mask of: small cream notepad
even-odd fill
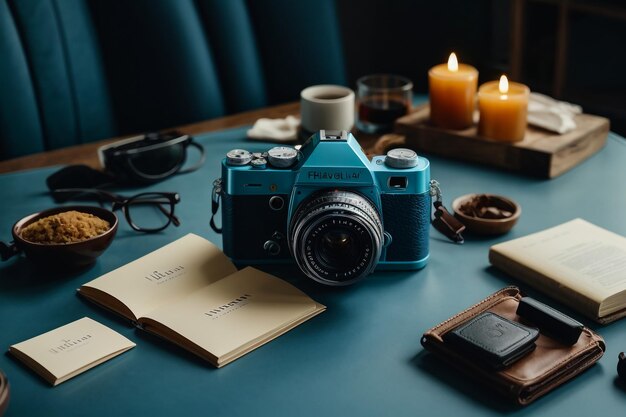
[[[50,383],[55,386],[124,352],[135,346],[133,342],[109,328],[89,318],[86,317],[20,343],[10,346],[9,352],[20,360]]]

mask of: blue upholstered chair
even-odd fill
[[[305,86],[320,83],[346,84],[346,77],[334,0],[227,0],[0,0],[0,160],[133,132],[160,129],[297,99],[299,91]]]
[[[0,158],[4,159],[40,151],[62,147],[115,135],[116,131],[106,80],[95,33],[89,19],[90,13],[85,2],[81,0],[54,1],[50,0],[1,0],[0,5]]]

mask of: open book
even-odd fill
[[[140,327],[175,343],[208,361],[217,367],[221,367],[282,334],[325,310],[325,306],[318,304],[292,285],[278,278],[250,267],[238,271],[226,256],[212,243],[194,234],[188,234],[182,238],[84,285],[78,290],[81,295],[137,323]]]
[[[626,316],[626,238],[601,228],[581,219],[576,219],[555,227],[517,239],[495,245],[490,248],[489,257],[491,264],[568,305],[574,309],[600,323],[607,323]]]

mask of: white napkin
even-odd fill
[[[251,129],[247,131],[248,138],[258,140],[267,140],[279,142],[289,142],[297,139],[298,128],[300,124],[300,119],[290,115],[283,119],[276,119],[262,118],[256,121]]]
[[[575,115],[582,113],[582,109],[580,106],[565,102],[556,100],[548,96],[534,92],[530,94],[528,108],[528,115],[527,119],[529,124],[557,133],[562,134],[566,133],[576,128],[576,124],[574,120]]]

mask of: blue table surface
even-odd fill
[[[0,355],[0,368],[8,375],[13,392],[6,416],[195,415],[296,415],[301,416],[342,415],[376,416],[536,414],[562,416],[621,415],[626,406],[626,390],[616,379],[617,354],[626,348],[626,319],[601,327],[490,267],[487,258],[489,246],[579,217],[626,236],[625,206],[626,140],[611,133],[605,148],[569,172],[553,180],[535,179],[475,165],[430,156],[433,177],[442,183],[446,205],[456,197],[473,191],[506,195],[520,202],[523,211],[519,223],[508,235],[489,238],[468,238],[464,245],[451,244],[432,229],[429,265],[421,271],[376,273],[361,283],[347,288],[329,288],[309,281],[291,266],[271,269],[328,307],[328,311],[219,370],[181,349],[134,328],[127,322],[77,296],[78,286],[193,231],[221,246],[221,238],[209,229],[211,185],[221,172],[219,162],[228,150],[240,147],[255,151],[268,149],[271,144],[245,141],[245,127],[197,136],[206,147],[209,158],[200,170],[150,186],[150,190],[180,192],[182,202],[175,208],[183,224],[153,235],[136,234],[122,219],[114,243],[89,270],[65,277],[35,271],[23,257],[0,264],[0,350],[87,315],[137,342],[137,347],[54,388],[7,354]],[[540,300],[549,302],[595,329],[607,340],[607,352],[596,366],[526,408],[514,406],[440,362],[419,345],[422,332],[500,288],[514,283]],[[55,206],[46,191],[45,177],[55,171],[54,167],[0,176],[0,239],[9,240],[12,224],[26,214]]]

